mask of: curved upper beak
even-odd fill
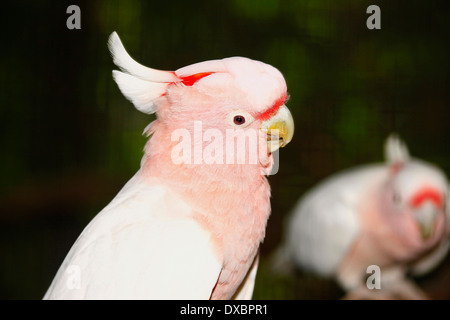
[[[293,118],[288,108],[284,104],[279,108],[278,112],[269,119],[263,122],[262,121],[261,129],[267,134],[267,139],[268,151],[272,153],[282,147],[286,146],[292,139],[294,132],[294,123]]]
[[[435,222],[439,212],[439,209],[430,201],[426,201],[419,207],[414,211],[416,221],[417,221],[423,241],[429,239],[433,234],[435,226]]]

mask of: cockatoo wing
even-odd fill
[[[253,295],[254,288],[259,261],[259,253],[255,258],[253,263],[248,272],[244,280],[234,296],[233,295],[233,300],[251,300]]]
[[[332,276],[339,266],[342,260],[354,242],[359,233],[358,200],[365,191],[364,186],[380,171],[379,167],[365,166],[365,167],[344,171],[325,180],[302,197],[294,209],[290,218],[287,222],[287,232],[286,246],[283,250],[284,254],[293,257],[294,263],[307,270],[313,271],[324,276]]]
[[[132,58],[128,53],[124,47],[117,33],[113,32],[110,36],[108,42],[108,46],[112,55],[114,63],[123,71],[141,79],[158,83],[170,83],[178,80],[178,78],[173,72],[160,70],[155,69],[147,67],[139,63]]]
[[[294,259],[294,263],[302,267],[307,270],[313,271],[325,276],[330,276],[335,272],[347,251],[356,237],[358,232],[358,228],[356,212],[350,207],[346,206],[337,199],[326,198],[322,199],[316,198],[316,201],[307,201],[307,203],[300,203],[296,209],[293,217],[290,221],[290,230],[288,238],[289,250]]]
[[[191,209],[181,199],[177,199],[163,184],[147,184],[138,173],[122,190],[110,204],[95,217],[82,233],[71,249],[43,299],[208,299],[218,279],[222,264],[214,253],[209,233],[207,232],[191,218]]]

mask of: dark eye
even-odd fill
[[[234,124],[239,125],[241,125],[245,123],[245,117],[244,117],[240,115],[236,115],[233,119]]]

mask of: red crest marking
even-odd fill
[[[442,205],[442,198],[441,194],[434,189],[432,188],[425,188],[423,189],[422,189],[413,196],[410,202],[413,207],[417,207],[421,205],[424,201],[429,200],[431,200],[437,207],[441,207]]]
[[[206,72],[202,73],[199,73],[187,76],[179,77],[182,81],[180,82],[187,86],[191,86],[201,79],[212,74],[212,72]]]
[[[260,113],[256,116],[256,118],[261,120],[264,121],[268,119],[276,113],[281,106],[282,105],[286,102],[287,98],[288,98],[286,93],[285,93],[277,100],[276,100],[274,104],[264,112]]]

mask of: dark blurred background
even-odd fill
[[[158,69],[171,70],[196,62],[239,55],[263,61],[277,67],[285,76],[291,97],[288,106],[295,118],[296,132],[292,143],[280,152],[280,171],[269,178],[272,188],[272,212],[265,241],[261,249],[262,260],[253,297],[263,299],[337,299],[343,295],[334,282],[299,272],[294,276],[273,275],[267,267],[270,255],[281,240],[283,220],[301,195],[314,184],[334,172],[356,165],[383,160],[382,144],[390,132],[397,131],[407,143],[412,154],[436,164],[450,174],[450,150],[449,35],[450,1],[380,1],[372,2],[357,0],[329,1],[268,0],[178,1],[15,1],[2,1],[1,29],[2,37],[1,59],[0,194],[0,299],[41,299],[67,252],[86,224],[107,204],[138,169],[146,140],[140,133],[154,117],[140,113],[121,95],[111,76],[113,65],[106,45],[109,34],[116,30],[130,54],[139,62]],[[450,299],[450,263],[448,259],[431,274],[416,280],[433,299]],[[81,10],[81,30],[69,30],[66,26],[67,6],[77,4]],[[381,9],[381,30],[367,30],[367,6],[377,4]]]

